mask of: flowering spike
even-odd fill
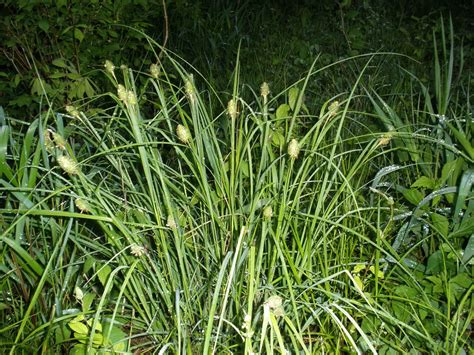
[[[230,99],[227,106],[227,110],[230,117],[234,120],[236,119],[238,114],[237,105],[236,101],[234,99]]]
[[[113,75],[114,75],[114,71],[115,67],[113,63],[109,60],[106,60],[104,66],[107,72],[108,72]]]
[[[119,99],[125,103],[127,103],[128,95],[127,91],[123,85],[119,84],[117,88],[117,92]]]
[[[151,76],[156,79],[158,79],[160,72],[159,66],[156,64],[151,64],[150,69]]]
[[[260,92],[262,97],[267,98],[270,92],[269,86],[267,82],[263,82],[260,88]]]
[[[288,145],[288,154],[292,160],[296,160],[298,157],[300,151],[300,147],[298,142],[296,139],[292,139]]]
[[[189,143],[191,136],[188,129],[184,126],[180,124],[179,124],[176,129],[176,133],[180,141],[185,144]]]
[[[76,163],[68,156],[62,155],[57,158],[57,160],[59,165],[63,170],[64,171],[70,175],[76,175],[79,173],[79,169]]]

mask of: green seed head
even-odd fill
[[[265,220],[269,220],[271,219],[273,215],[273,211],[271,206],[266,206],[263,211],[263,216]]]
[[[140,257],[146,254],[146,249],[142,246],[136,245],[138,244],[135,244],[131,245],[131,254],[137,257]]]
[[[288,154],[292,160],[296,160],[298,157],[300,151],[300,147],[298,142],[296,139],[292,139],[289,144],[288,147]]]
[[[150,69],[151,76],[156,79],[158,79],[160,73],[159,66],[156,64],[151,64]]]
[[[81,213],[85,213],[83,212],[89,213],[90,211],[90,207],[88,203],[84,200],[81,198],[77,198],[75,201],[76,208],[77,207],[80,211]]]
[[[76,118],[78,118],[80,117],[80,113],[79,112],[74,106],[68,105],[66,107],[66,111],[72,116]]]
[[[106,60],[104,66],[107,72],[108,72],[113,75],[114,75],[114,71],[115,67],[113,63],[109,60]]]
[[[180,124],[179,124],[176,129],[176,133],[180,141],[185,144],[189,143],[191,136],[188,129],[184,126]]]
[[[44,131],[44,144],[47,151],[51,153],[54,150],[55,146],[52,139],[51,138],[51,132],[49,129]]]
[[[228,102],[227,109],[228,113],[230,117],[234,120],[236,119],[238,114],[237,105],[236,101],[233,99],[232,99]]]
[[[65,150],[66,141],[65,140],[61,135],[55,132],[52,132],[53,140],[56,146],[57,147],[62,150]]]
[[[134,92],[130,90],[127,93],[127,103],[130,105],[136,105],[137,103],[137,98]]]
[[[339,110],[340,104],[338,101],[334,101],[329,105],[328,112],[328,119],[332,118],[333,117],[337,114],[338,110]]]
[[[125,103],[127,103],[128,95],[127,91],[123,85],[119,84],[117,88],[117,92],[119,99]]]
[[[260,88],[261,96],[265,98],[268,96],[270,92],[268,83],[264,82],[263,82]]]
[[[57,160],[59,165],[63,170],[64,171],[70,175],[76,175],[79,173],[79,169],[76,163],[68,156],[62,155],[57,158]]]
[[[177,228],[177,224],[173,216],[172,215],[168,215],[167,219],[167,223],[166,226],[173,230],[175,230]]]
[[[195,100],[195,90],[193,82],[193,75],[191,74],[185,80],[185,92],[188,98],[191,102],[194,102]]]

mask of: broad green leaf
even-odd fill
[[[105,286],[108,277],[112,270],[110,266],[108,265],[104,265],[98,272],[98,276],[100,281],[103,286]]]
[[[436,274],[442,271],[443,269],[443,261],[442,252],[439,250],[429,256],[427,264],[426,273],[429,274]]]
[[[276,119],[277,121],[285,119],[288,117],[289,117],[290,106],[287,104],[283,104],[279,106],[276,111]]]
[[[469,218],[466,218],[462,220],[460,226],[454,231],[449,235],[449,238],[455,238],[462,237],[473,234],[474,232],[474,216],[470,216]]]
[[[467,263],[473,260],[474,252],[474,235],[471,235],[471,236],[465,249],[463,255],[463,260],[462,258],[463,263]]]
[[[84,295],[82,301],[82,309],[84,313],[88,312],[89,311],[95,297],[95,294],[89,292]]]
[[[422,176],[416,180],[411,186],[413,188],[423,188],[434,189],[436,186],[436,180],[433,179],[426,176]]]
[[[469,288],[473,283],[473,278],[466,273],[460,273],[454,277],[448,282],[453,283],[454,283],[460,286],[465,289]]]
[[[80,322],[76,322],[72,321],[68,323],[69,327],[76,333],[77,333],[81,335],[87,335],[89,331],[87,326],[84,323]]]
[[[84,35],[82,31],[78,28],[76,27],[74,30],[74,38],[76,38],[80,43],[84,39]]]
[[[53,65],[61,68],[67,68],[67,64],[65,62],[63,58],[56,58],[58,59],[54,59],[52,62]]]
[[[425,196],[422,192],[416,189],[407,189],[403,191],[403,194],[407,201],[416,206],[422,201]]]
[[[278,147],[282,146],[285,142],[285,139],[283,135],[280,131],[281,130],[277,130],[272,133],[272,143],[273,145]]]
[[[443,237],[447,237],[449,229],[449,222],[448,218],[442,215],[436,213],[432,213],[431,215],[431,219],[436,230],[440,232],[440,233]]]
[[[47,20],[43,19],[38,22],[38,25],[44,32],[48,32],[49,28],[49,24]]]
[[[86,274],[87,274],[89,270],[93,267],[96,261],[96,259],[90,256],[89,256],[84,263],[83,269],[83,273]]]
[[[289,91],[288,95],[289,97],[288,102],[291,109],[293,112],[295,109],[299,94],[299,89],[296,87],[292,87]]]

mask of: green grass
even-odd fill
[[[321,67],[316,59],[305,78],[280,93],[250,92],[239,81],[240,67],[235,68],[232,94],[217,94],[211,85],[184,61],[168,53],[158,77],[126,68],[104,71],[118,91],[106,94],[110,107],[82,112],[79,107],[62,114],[46,107],[32,124],[8,117],[0,110],[1,259],[0,334],[2,352],[28,353],[32,348],[51,353],[132,353],[136,351],[184,353],[387,353],[412,352],[459,353],[472,351],[472,241],[470,132],[461,98],[451,112],[449,84],[437,83],[436,92],[445,114],[450,113],[455,121],[446,127],[430,120],[435,113],[424,108],[430,93],[407,74],[399,86],[408,90],[383,97],[373,90],[367,74],[377,54],[355,57],[360,68],[347,90],[336,97],[323,97],[324,105],[315,112],[310,102],[316,98],[305,88],[321,72],[352,60]],[[455,150],[446,139],[454,136],[467,152]],[[144,87],[135,87],[138,75],[146,79]]]

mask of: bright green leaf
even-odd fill
[[[426,176],[422,176],[416,180],[411,186],[413,188],[423,188],[434,189],[436,186],[436,181],[433,179]]]
[[[100,281],[103,286],[105,286],[108,277],[112,270],[110,266],[108,265],[104,265],[98,272],[98,276]]]
[[[43,19],[38,22],[38,25],[44,32],[48,32],[49,28],[49,24],[47,20]]]
[[[69,327],[76,333],[83,335],[87,335],[89,331],[87,327],[84,323],[72,321],[68,323]]]
[[[76,38],[80,43],[84,39],[84,35],[82,31],[78,28],[76,27],[74,30],[74,38]]]
[[[292,87],[289,91],[288,96],[289,94],[289,106],[293,112],[295,110],[297,101],[299,94],[299,89],[296,87]]]
[[[431,219],[435,228],[443,237],[447,237],[449,228],[449,222],[448,218],[442,215],[436,213],[432,213],[431,215]]]
[[[287,104],[283,104],[279,106],[276,111],[276,119],[277,121],[285,119],[288,117],[289,117],[290,106]]]
[[[403,194],[407,201],[416,206],[422,201],[425,196],[421,191],[414,189],[407,189],[403,191]]]

